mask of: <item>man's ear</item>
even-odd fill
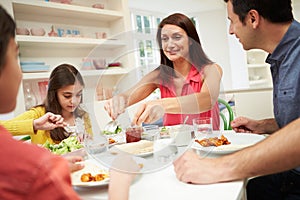
[[[259,14],[256,10],[253,9],[249,11],[248,14],[248,19],[250,23],[251,23],[253,28],[257,28],[259,24],[260,19],[260,15]]]

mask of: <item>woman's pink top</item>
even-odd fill
[[[183,123],[186,116],[190,116],[189,117],[186,123],[188,124],[192,124],[192,120],[195,118],[204,117],[212,117],[213,125],[213,130],[219,130],[220,120],[219,113],[219,109],[218,102],[216,102],[212,110],[197,114],[170,114],[166,113],[164,116],[163,121],[163,125],[166,126],[174,125]],[[181,93],[181,96],[183,96],[195,93],[199,93],[201,90],[203,84],[202,77],[202,71],[199,73],[195,67],[193,66],[190,71],[183,86]],[[175,87],[174,84],[164,85],[161,84],[159,87],[161,92],[161,98],[176,97]],[[190,106],[188,105],[183,105],[186,106]]]

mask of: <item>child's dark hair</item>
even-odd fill
[[[6,61],[6,54],[9,42],[11,38],[15,38],[15,33],[16,25],[13,19],[12,18],[0,4],[0,30],[1,28],[0,37],[0,75],[2,71]]]

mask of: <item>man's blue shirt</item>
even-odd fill
[[[275,49],[273,53],[268,55],[266,62],[271,65],[271,70],[273,82],[273,96],[274,116],[280,128],[281,128],[299,117],[300,117],[300,23],[294,20],[290,26],[287,32],[282,39],[279,44]]]

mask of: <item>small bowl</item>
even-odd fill
[[[103,4],[97,3],[99,4],[93,4],[92,7],[95,8],[100,9],[104,9],[104,4]]]
[[[31,28],[30,32],[31,32],[32,35],[37,36],[44,36],[46,32],[45,31],[43,28]]]
[[[26,28],[16,28],[16,34],[19,35],[30,35],[30,31]]]
[[[65,4],[71,4],[72,0],[50,0],[50,2],[60,3]]]
[[[107,37],[107,36],[106,32],[97,32],[95,33],[96,35],[96,39],[106,39]]]
[[[93,64],[96,69],[106,69],[107,67],[106,63],[106,59],[102,58],[97,58],[99,59],[93,59]]]

